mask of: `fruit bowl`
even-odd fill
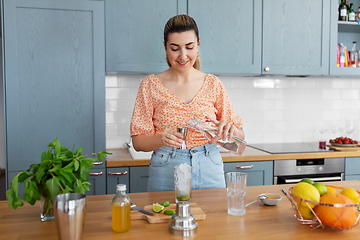
[[[358,225],[359,223],[360,216],[358,208],[360,204],[325,203],[321,202],[317,202],[304,199],[296,196],[292,194],[292,186],[287,193],[289,193],[287,196],[291,203],[295,217],[300,223],[304,224],[308,224],[311,228],[316,228],[320,227],[325,228],[337,229],[341,230],[346,229],[350,229]],[[343,187],[333,186],[328,186],[334,189],[344,189]]]

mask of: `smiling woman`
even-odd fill
[[[149,173],[148,191],[167,191],[174,190],[174,167],[186,163],[192,167],[192,189],[207,188],[225,188],[225,183],[222,158],[215,143],[220,137],[224,140],[231,139],[233,135],[244,139],[244,133],[242,129],[242,119],[236,114],[232,103],[223,84],[216,76],[199,71],[200,66],[199,51],[200,40],[198,28],[194,19],[187,15],[177,15],[167,21],[164,30],[164,46],[169,69],[157,75],[149,75],[142,81],[137,95],[130,128],[133,145],[136,151],[154,151],[150,160]],[[188,120],[193,117],[202,121],[207,119],[218,128],[217,136],[209,141],[199,132],[189,128],[185,141],[186,149],[182,149],[183,135],[177,131],[177,127],[186,127]]]

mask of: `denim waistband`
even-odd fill
[[[163,152],[164,151],[169,154],[173,159],[176,155],[187,156],[192,156],[200,154],[206,155],[207,156],[211,150],[212,151],[217,150],[217,145],[215,144],[206,144],[204,145],[190,149],[180,149],[168,147],[164,147],[160,148]]]

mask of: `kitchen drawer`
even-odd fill
[[[105,168],[101,168],[97,167],[99,168],[91,168],[90,173],[89,179],[88,181],[90,182],[91,186],[89,186],[89,191],[88,191],[84,194],[89,195],[102,195],[106,194],[106,170]]]
[[[119,184],[126,184],[127,188],[127,192],[128,194],[130,189],[129,182],[129,175],[130,175],[129,171],[129,167],[120,167],[116,168],[107,168],[106,175],[107,173],[107,182],[106,187],[107,185],[107,194],[115,194],[116,192],[116,185]]]
[[[242,172],[247,173],[247,186],[270,185],[274,184],[273,183],[273,161],[258,161],[254,162],[240,162],[228,163],[224,163],[224,170],[225,174],[228,172]]]

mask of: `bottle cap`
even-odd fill
[[[125,191],[126,189],[126,185],[124,184],[117,184],[116,189],[118,191]]]

